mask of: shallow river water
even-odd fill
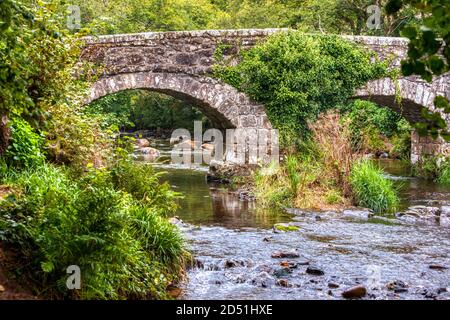
[[[176,190],[184,194],[177,214],[182,221],[179,225],[196,259],[196,266],[188,271],[188,279],[182,285],[182,293],[179,299],[339,299],[344,289],[360,284],[369,289],[365,299],[450,299],[450,228],[431,223],[413,223],[393,218],[389,219],[346,217],[341,213],[296,211],[292,214],[259,209],[255,202],[243,201],[227,191],[207,184],[204,170],[175,169],[169,166],[163,169],[168,172],[165,178]],[[425,181],[406,177],[407,169],[396,162],[386,161],[381,163],[395,183],[402,188],[402,208],[415,205],[440,206],[450,206],[450,190]],[[274,223],[288,223],[298,227],[297,231],[284,232],[274,231]],[[289,252],[294,251],[299,257],[287,258],[272,258],[276,251]],[[316,275],[306,272],[308,268],[313,271],[319,269],[324,275]]]

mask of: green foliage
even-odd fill
[[[397,124],[397,132],[391,139],[393,146],[391,150],[391,155],[400,159],[409,161],[411,157],[411,126],[406,120],[402,119]]]
[[[378,78],[385,74],[385,66],[379,63],[370,63],[370,53],[360,50],[354,45],[343,39],[336,36],[309,36],[297,32],[292,31],[272,36],[265,42],[243,53],[242,60],[237,66],[216,67],[215,72],[216,76],[245,92],[258,101],[265,104],[272,124],[280,130],[281,139],[283,144],[293,143],[297,136],[304,136],[307,129],[307,121],[315,118],[323,111],[343,104],[353,93],[355,89],[361,86],[369,80]]]
[[[131,119],[132,104],[135,96],[128,91],[123,91],[115,94],[108,95],[90,104],[83,109],[83,113],[91,117],[98,117],[101,123],[102,128],[106,128],[115,131],[125,128],[131,128],[135,126]]]
[[[138,0],[122,1],[116,0],[104,1],[74,0],[72,4],[80,5],[81,9],[82,25],[90,27],[91,31],[97,34],[130,33],[154,31],[195,30],[206,28],[214,19],[214,6],[207,0]]]
[[[10,122],[12,138],[11,136],[11,142],[5,154],[5,158],[8,163],[15,167],[27,168],[42,165],[44,162],[45,158],[41,150],[43,142],[43,137],[35,132],[31,126],[26,121],[19,118],[13,118]]]
[[[443,185],[450,186],[450,158],[447,158],[447,160],[443,161],[440,166],[439,170],[439,174],[436,180],[436,182]]]
[[[292,194],[297,194],[301,178],[298,171],[298,161],[296,157],[294,156],[288,156],[286,160],[286,168],[288,179],[290,183],[291,190]]]
[[[2,62],[0,66],[0,111],[27,117],[34,126],[40,126],[49,116],[45,107],[59,103],[65,103],[69,99],[82,92],[81,83],[73,79],[74,66],[78,60],[79,53],[77,38],[69,36],[66,30],[62,27],[66,20],[64,15],[57,10],[59,4],[56,0],[41,2],[37,6],[35,1],[9,1],[2,1],[2,10],[6,5],[9,20],[0,30],[0,57]]]
[[[343,198],[341,192],[338,192],[340,191],[333,189],[331,189],[325,193],[325,199],[327,203],[332,205],[334,204],[338,204],[343,202]]]
[[[138,129],[161,128],[166,129],[181,128],[185,128],[193,131],[194,121],[203,121],[204,127],[208,127],[208,120],[204,114],[202,113],[192,105],[172,97],[163,94],[146,92],[139,95],[133,107],[131,119]]]
[[[21,172],[11,172],[1,178],[3,183],[13,184],[21,190],[3,200],[0,206],[0,238],[5,247],[18,253],[18,258],[16,271],[28,280],[32,287],[43,296],[57,298],[66,297],[88,299],[159,298],[164,298],[167,285],[175,280],[187,256],[182,239],[175,227],[160,216],[161,211],[160,202],[171,202],[172,195],[164,195],[167,189],[146,189],[158,195],[158,200],[152,203],[132,196],[114,182],[118,174],[116,169],[115,178],[107,171],[92,171],[79,179],[75,179],[69,171],[49,165],[45,165],[37,169]],[[82,290],[67,290],[65,283],[67,278],[66,267],[74,264],[80,267],[82,275]],[[135,178],[140,180],[142,185],[157,187],[154,181],[154,175],[143,175]],[[166,208],[171,206],[167,203],[162,203]]]
[[[368,208],[377,213],[381,213],[392,212],[398,207],[399,201],[397,194],[392,182],[383,176],[383,171],[375,166],[371,161],[358,161],[352,167],[350,178],[350,182],[353,189],[353,192],[357,205]]]
[[[167,95],[139,90],[130,90],[121,92],[107,96],[95,101],[85,108],[83,112],[86,116],[97,118],[102,127],[115,131],[122,130],[160,129],[185,128],[189,130],[193,130],[194,121],[204,121],[205,127],[209,126],[207,118],[198,110],[190,104]]]
[[[167,183],[160,184],[159,177],[165,173],[155,173],[153,167],[145,163],[137,163],[132,161],[127,158],[121,158],[111,167],[112,180],[117,188],[132,195],[136,199],[149,206],[157,208],[159,215],[167,215],[176,211],[175,199],[181,195],[172,191]]]
[[[409,159],[410,145],[411,127],[405,119],[399,114],[387,108],[381,107],[371,102],[362,100],[355,100],[345,108],[345,117],[349,119],[349,127],[354,148],[368,152],[377,152],[390,151],[395,155],[401,158]],[[393,149],[389,151],[385,140],[390,140],[393,145]]]
[[[423,155],[420,159],[418,163],[414,164],[413,169],[413,175],[426,179],[431,180],[444,185],[450,185],[450,157],[445,158],[441,157],[428,155],[429,156]]]
[[[402,118],[402,116],[396,112],[384,107],[381,107],[372,102],[363,100],[354,100],[348,107],[348,116],[351,120],[350,124],[351,130],[357,134],[364,128],[369,126],[378,128],[381,134],[389,138],[399,131],[399,122]]]
[[[432,1],[422,0],[390,0],[386,6],[387,13],[394,15],[400,10],[408,7],[417,9],[421,13],[424,18],[420,23],[406,25],[402,30],[401,34],[409,39],[408,52],[407,58],[401,62],[401,68],[402,74],[406,76],[415,75],[419,75],[426,81],[431,82],[433,75],[438,76],[450,70],[450,5],[448,0],[436,0]],[[422,115],[429,123],[421,122],[416,125],[420,135],[429,135],[435,138],[441,135],[445,140],[450,141],[450,128],[448,128],[445,121],[439,112],[434,112],[424,109]],[[437,96],[434,101],[435,106],[442,109],[443,113],[450,114],[450,103],[445,97]]]

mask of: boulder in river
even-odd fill
[[[183,140],[183,141],[175,145],[174,148],[181,150],[183,149],[188,150],[192,150],[196,148],[196,142],[193,141],[189,139],[185,140]]]
[[[224,264],[224,267],[227,268],[232,268],[236,267],[243,266],[246,264],[242,261],[230,260],[226,260]]]
[[[150,147],[143,147],[145,148],[141,148],[140,151],[141,152],[144,159],[144,160],[148,161],[152,161],[159,157],[160,155],[160,151],[154,148]]]
[[[213,152],[215,148],[215,145],[211,143],[205,143],[201,145],[202,149],[204,150]]]
[[[365,287],[361,285],[359,285],[350,288],[342,292],[342,296],[346,299],[362,298],[363,297],[367,294],[367,291]]]
[[[174,216],[174,217],[169,218],[169,220],[168,220],[170,223],[175,225],[183,223],[182,222],[182,221],[178,216]]]
[[[137,139],[136,142],[137,147],[141,148],[150,147],[150,142],[149,140],[144,138],[139,138],[141,139]]]
[[[286,287],[292,287],[292,283],[291,285],[286,279],[278,279],[276,283],[277,286]]]
[[[256,286],[262,287],[264,288],[269,287],[275,284],[275,279],[266,272],[262,272],[259,274],[251,280],[251,283]]]
[[[429,265],[429,268],[433,270],[442,270],[449,269],[445,266],[436,264],[431,264],[433,265]]]

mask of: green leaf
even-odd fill
[[[429,66],[434,75],[438,75],[444,72],[445,65],[442,59],[437,56],[431,56],[428,61],[429,62]]]
[[[445,108],[449,106],[449,102],[445,97],[441,96],[437,96],[434,100],[434,104],[436,108]]]
[[[54,268],[54,264],[50,261],[45,261],[47,262],[41,262],[41,268],[44,272],[48,273],[52,272]]]
[[[401,35],[410,39],[415,39],[417,36],[417,32],[416,27],[412,26],[408,26],[410,27],[406,27],[401,31]]]

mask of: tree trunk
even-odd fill
[[[6,114],[2,112],[1,114],[0,127],[0,155],[3,155],[9,145],[11,133],[11,129],[8,126],[8,118]]]

